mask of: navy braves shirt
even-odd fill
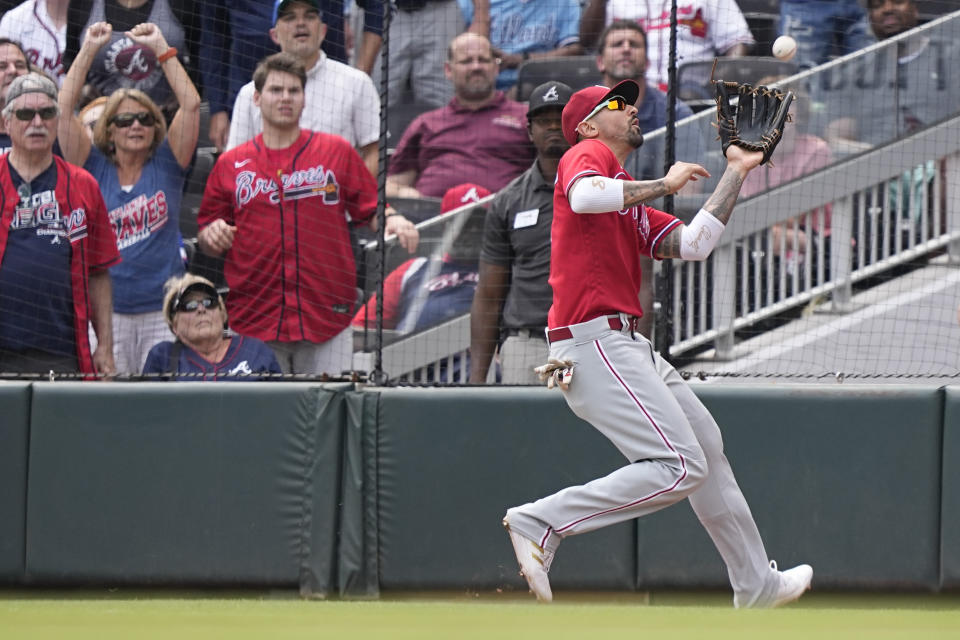
[[[182,381],[254,381],[264,379],[264,374],[281,374],[282,370],[272,350],[263,342],[257,339],[238,335],[234,335],[223,359],[217,363],[210,362],[185,344],[181,346],[176,379]],[[171,373],[170,358],[174,343],[166,340],[154,346],[148,354],[143,371],[144,375]],[[162,375],[160,379],[171,379]]]
[[[10,229],[0,269],[0,347],[14,351],[33,349],[71,356],[76,354],[71,283],[71,245],[67,238],[63,217],[67,212],[61,212],[55,197],[57,174],[56,163],[51,163],[50,167],[27,184],[10,164],[10,174],[21,195]]]

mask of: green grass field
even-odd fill
[[[422,594],[415,596],[389,596],[377,601],[301,601],[290,592],[229,594],[220,592],[30,592],[0,592],[0,639],[9,640],[20,638],[339,638],[343,639],[388,638],[455,638],[594,639],[615,637],[738,639],[742,638],[807,639],[850,638],[932,640],[938,638],[960,638],[960,595],[892,595],[808,594],[799,602],[783,609],[768,611],[733,611],[729,595],[710,593],[680,594],[557,594],[554,604],[542,607],[517,594]]]

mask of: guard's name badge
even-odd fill
[[[530,210],[522,211],[515,214],[513,229],[519,229],[535,225],[538,219],[539,209],[532,209]]]

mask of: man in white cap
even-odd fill
[[[115,372],[111,323],[112,306],[110,281],[107,268],[119,261],[116,242],[97,183],[85,170],[69,164],[52,154],[58,125],[57,86],[42,74],[31,73],[14,78],[7,90],[1,118],[13,145],[6,157],[0,157],[0,349],[0,372],[29,373],[78,373],[110,376]],[[88,334],[88,322],[93,325],[98,345],[92,353]]]

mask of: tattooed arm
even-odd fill
[[[709,255],[730,218],[744,180],[749,172],[758,165],[763,155],[759,152],[747,152],[732,145],[727,149],[728,165],[717,186],[702,208],[689,225],[680,225],[670,232],[659,245],[656,254],[656,258],[679,258],[689,260],[703,260]]]
[[[672,166],[664,178],[646,181],[627,181],[597,175],[584,177],[577,180],[570,189],[568,197],[572,210],[577,213],[604,213],[623,210],[628,207],[666,195],[674,193],[690,181],[695,181],[700,177],[709,177],[709,173],[700,165],[691,163],[679,162]]]
[[[677,192],[690,181],[696,181],[700,177],[709,177],[710,175],[701,165],[683,162],[677,162],[671,167],[666,176],[660,179],[645,181],[624,181],[624,206],[629,207]]]

